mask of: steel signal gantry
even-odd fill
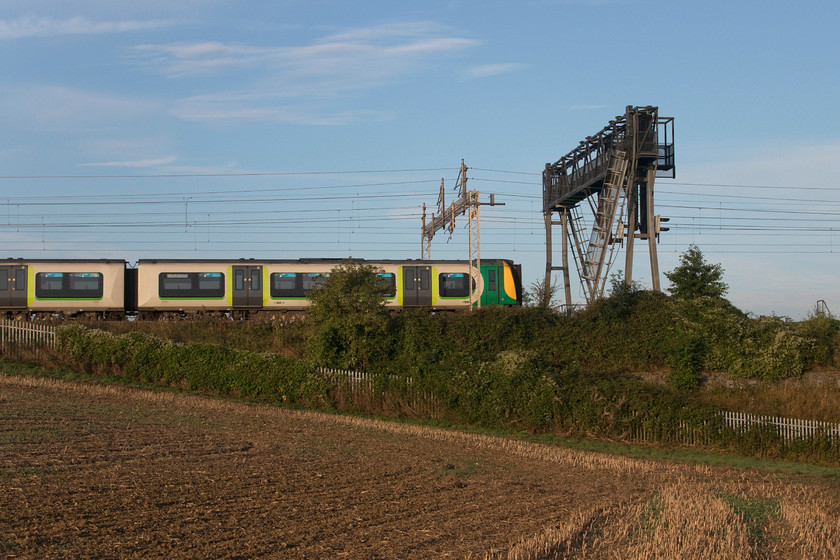
[[[574,245],[573,256],[588,304],[602,296],[606,279],[614,257],[615,245],[626,243],[625,281],[631,283],[632,277],[634,239],[648,240],[653,290],[660,290],[656,244],[659,221],[654,213],[654,178],[659,177],[675,178],[675,173],[672,117],[658,117],[658,107],[627,106],[625,114],[618,116],[597,134],[588,137],[569,153],[552,164],[547,164],[543,173],[543,210],[546,229],[546,266],[545,287],[551,286],[551,273],[556,270],[563,271],[566,309],[572,309],[568,261],[569,238]],[[555,224],[562,227],[562,266],[552,266],[552,228]],[[579,208],[583,201],[587,202],[592,214],[590,230]],[[558,222],[551,217],[556,211],[561,218]]]

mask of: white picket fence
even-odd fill
[[[840,423],[836,423],[726,411],[721,411],[716,414],[723,420],[723,425],[741,436],[753,428],[769,428],[775,431],[783,442],[788,443],[812,439],[819,435],[840,443]],[[666,433],[659,429],[642,425],[624,435],[623,440],[631,442],[643,442],[647,443],[660,442],[693,446],[706,445],[715,440],[713,430],[720,431],[720,426],[705,420],[701,426],[693,425],[683,421]]]
[[[35,349],[45,347],[55,348],[56,340],[56,329],[52,326],[16,320],[6,319],[0,319],[0,348],[11,346],[15,346]]]
[[[819,435],[835,440],[840,440],[840,423],[832,423],[819,421],[769,416],[725,411],[719,413],[723,418],[726,425],[737,432],[747,432],[750,428],[766,426],[774,428],[780,438],[787,443],[798,440],[811,439]]]
[[[390,376],[385,380],[389,384],[397,384],[397,391],[376,391],[375,385],[376,375],[371,373],[329,368],[318,368],[316,373],[324,378],[336,389],[346,388],[354,403],[359,405],[373,401],[379,401],[380,406],[386,408],[390,404],[399,404],[399,409],[405,409],[418,416],[436,419],[441,417],[442,410],[439,400],[429,391],[422,391],[415,388],[413,378],[408,377]]]

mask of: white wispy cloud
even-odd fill
[[[162,45],[142,45],[132,48],[133,52],[142,60],[143,64],[170,77],[181,77],[198,74],[216,73],[229,69],[250,67],[266,61],[276,56],[276,49],[271,49],[225,44],[217,42],[202,42],[198,43],[174,43]]]
[[[70,35],[113,34],[164,27],[172,24],[172,22],[163,20],[152,20],[146,21],[134,20],[96,21],[80,16],[60,20],[47,18],[22,17],[12,20],[0,20],[0,40],[7,40]]]
[[[327,73],[336,73],[361,82],[372,76],[392,75],[409,72],[426,57],[454,52],[477,45],[478,41],[469,38],[446,36],[439,27],[427,22],[414,24],[392,24],[351,30],[315,40],[308,45],[288,46],[252,46],[215,42],[152,44],[140,45],[132,49],[143,63],[170,77],[181,77],[189,75],[260,66],[264,72],[286,78],[324,77]]]
[[[198,121],[255,122],[260,121],[307,124],[343,124],[360,120],[381,120],[391,118],[389,114],[378,111],[333,108],[336,99],[348,94],[384,86],[429,68],[433,61],[456,54],[479,44],[477,40],[461,36],[433,22],[413,22],[388,24],[352,29],[314,39],[306,44],[281,46],[259,46],[213,42],[150,44],[137,46],[132,51],[140,64],[172,78],[185,78],[198,75],[228,76],[238,72],[243,89],[185,98],[178,102],[172,113],[182,119]]]
[[[467,72],[468,77],[473,78],[479,78],[490,77],[515,71],[525,67],[525,65],[520,63],[498,63],[496,64],[489,64],[477,66],[468,69]]]
[[[430,21],[418,21],[414,22],[393,22],[372,26],[348,29],[337,33],[326,36],[319,41],[328,43],[341,42],[356,42],[389,41],[395,38],[406,38],[421,37],[439,33],[443,30],[438,23]]]

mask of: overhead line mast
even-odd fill
[[[543,173],[543,209],[546,232],[546,257],[545,294],[549,293],[552,271],[563,271],[566,309],[572,308],[568,257],[569,239],[574,245],[573,256],[586,299],[589,304],[602,296],[609,269],[613,261],[615,245],[626,243],[625,282],[632,282],[634,239],[648,240],[653,290],[660,290],[659,272],[656,245],[660,230],[660,217],[654,214],[654,181],[656,177],[675,178],[675,173],[672,117],[658,117],[658,107],[627,106],[625,114],[618,116],[599,132],[587,138],[568,154],[552,164],[547,164]],[[562,266],[552,265],[552,229],[556,224],[562,227]],[[592,226],[588,241],[585,237],[587,227],[579,207],[585,199],[592,212]],[[560,221],[552,219],[554,211],[560,215]]]
[[[490,203],[481,204],[478,190],[467,191],[467,167],[462,159],[457,181],[459,197],[447,208],[445,200],[444,180],[442,179],[437,203],[438,213],[432,215],[431,222],[426,224],[426,204],[423,205],[421,236],[421,260],[430,260],[431,241],[437,231],[448,229],[451,237],[455,226],[455,218],[468,213],[469,245],[470,309],[474,306],[481,307],[481,301],[476,292],[481,280],[480,273],[480,217],[479,208],[483,205],[495,206],[504,204],[495,202],[495,196],[490,194]]]

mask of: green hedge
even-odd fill
[[[481,312],[470,315],[435,317],[406,314],[394,321],[401,327],[390,332],[391,363],[381,365],[370,402],[354,402],[322,376],[315,375],[309,363],[276,355],[239,351],[212,344],[170,342],[139,332],[117,335],[72,325],[59,329],[59,351],[72,367],[137,382],[172,386],[217,395],[239,396],[264,402],[311,408],[338,408],[362,412],[415,415],[410,406],[400,410],[399,403],[410,403],[415,394],[434,395],[445,420],[464,425],[627,441],[635,441],[642,432],[649,443],[686,444],[685,434],[699,433],[707,446],[760,456],[814,460],[837,464],[840,443],[825,438],[793,443],[784,443],[771,428],[755,429],[740,435],[725,427],[714,409],[698,404],[685,388],[654,386],[632,376],[589,372],[572,357],[560,362],[555,352],[545,351],[545,334],[575,327],[574,319],[545,315],[540,311],[515,310],[508,312]],[[696,372],[700,358],[715,341],[695,331],[691,335],[705,343],[690,343],[680,357],[689,373]],[[633,363],[639,350],[632,350],[626,358],[619,358],[613,365]],[[680,328],[670,331],[682,341]],[[583,321],[602,321],[603,314]],[[747,341],[759,338],[753,331]],[[764,326],[777,327],[778,323],[770,322]]]
[[[311,374],[311,369],[304,362],[276,355],[239,351],[212,344],[171,342],[138,332],[119,335],[73,325],[62,327],[58,333],[59,351],[70,361],[70,365],[96,374],[107,375],[141,383],[152,383],[219,395],[242,396],[261,401],[299,406],[321,408],[329,406],[328,388],[324,380]]]

